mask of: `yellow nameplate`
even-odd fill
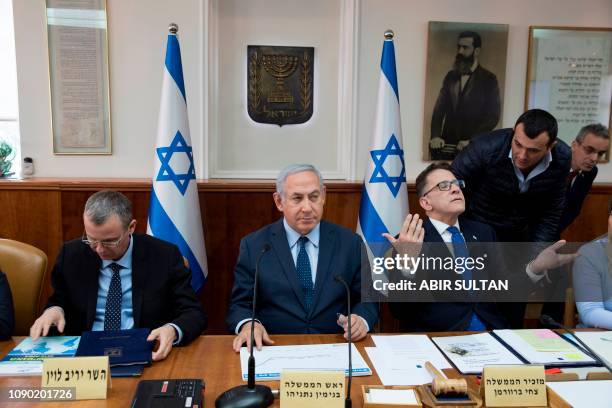
[[[340,408],[344,407],[344,401],[346,392],[345,387],[345,374],[341,371],[291,371],[285,370],[281,373],[280,382],[280,404],[281,408],[311,408],[315,406],[318,408]]]
[[[75,388],[75,400],[94,399],[107,399],[107,389],[110,385],[110,369],[108,356],[102,357],[84,357],[62,358],[52,358],[43,360],[42,383],[42,388]]]
[[[487,407],[523,407],[530,406],[534,407],[547,406],[547,394],[545,380],[544,366],[538,365],[501,365],[497,366],[485,366],[483,371],[482,382],[484,389],[484,393],[485,403]]]

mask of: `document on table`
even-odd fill
[[[480,374],[486,365],[524,364],[524,363],[492,336],[488,333],[481,333],[472,335],[437,337],[431,339],[441,348],[444,353],[453,363],[462,374]]]
[[[612,331],[596,331],[594,332],[574,332],[574,336],[579,338],[592,349],[595,354],[609,365],[612,365]]]
[[[452,368],[444,356],[436,346],[432,342],[427,335],[389,335],[387,336],[373,335],[372,339],[378,348],[386,350],[395,356],[411,360],[425,361],[429,361],[439,369]]]
[[[348,376],[348,345],[344,343],[336,343],[332,344],[297,345],[287,346],[264,346],[260,352],[254,348],[254,355],[256,363],[255,376],[257,381],[279,380],[281,371],[285,369],[290,370],[342,371]],[[352,376],[365,376],[372,375],[372,372],[353,343],[352,346]],[[244,381],[248,380],[248,361],[249,353],[247,347],[241,347],[240,356],[242,375]]]
[[[419,359],[415,359],[400,355],[393,354],[393,352],[387,349],[379,347],[366,347],[365,349],[383,385],[418,385],[427,384],[432,382],[433,377],[428,371],[425,366],[425,360]],[[443,367],[435,366],[439,369]]]
[[[403,390],[393,389],[382,389],[370,388],[368,393],[366,395],[366,401],[373,404],[389,404],[412,405],[416,405],[419,403],[414,389]]]
[[[569,365],[581,365],[596,364],[595,360],[588,356],[578,348],[552,331],[547,329],[535,329],[513,330],[507,329],[505,330],[493,330],[494,334],[528,362],[532,364],[541,364],[558,366]]]
[[[556,382],[548,382],[546,385],[556,393],[574,408],[610,408],[610,390],[612,386],[612,380],[601,380],[599,381],[578,381]]]

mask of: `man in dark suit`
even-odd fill
[[[571,145],[572,155],[571,170],[567,178],[567,186],[565,204],[560,223],[560,232],[566,229],[579,215],[584,201],[598,172],[597,163],[608,151],[610,143],[608,129],[604,126],[600,124],[592,124],[583,127],[580,131]]]
[[[496,75],[481,66],[478,59],[481,51],[482,41],[478,33],[471,31],[466,31],[459,34],[457,42],[457,53],[453,69],[446,74],[432,113],[431,125],[430,156],[431,160],[452,160],[470,141],[473,136],[494,129],[500,118],[501,107],[499,87]]]
[[[548,112],[540,109],[532,109],[525,112],[517,119],[514,128],[500,129],[477,136],[455,159],[451,166],[456,177],[465,181],[466,217],[489,225],[494,228],[499,242],[524,242],[549,243],[557,241],[559,224],[565,201],[565,182],[571,165],[571,150],[563,141],[557,139],[558,128],[556,119]],[[511,327],[520,328],[523,324],[525,303],[504,304]],[[533,252],[518,251],[514,254],[505,253],[510,260],[524,257],[527,262],[543,245],[533,245]]]
[[[4,340],[11,337],[15,323],[12,296],[9,284],[5,274],[0,270],[0,340]]]
[[[344,286],[334,280],[336,276],[341,276],[348,284],[351,290],[352,316],[351,314],[352,338],[357,341],[365,337],[378,319],[378,304],[361,302],[362,276],[370,277],[369,264],[361,238],[348,229],[321,220],[325,202],[325,187],[319,171],[311,165],[290,165],[281,171],[277,179],[274,200],[276,206],[283,214],[283,218],[243,238],[240,245],[240,251],[234,273],[234,283],[227,320],[229,330],[237,334],[233,344],[234,350],[238,351],[245,341],[249,347],[255,270],[260,257],[255,331],[254,335],[256,346],[274,343],[267,333],[334,333],[343,331],[346,339],[348,325],[346,292]]]
[[[511,290],[515,296],[526,295],[530,285],[540,280],[545,270],[573,259],[573,255],[559,255],[554,251],[565,243],[561,240],[543,251],[523,270],[515,271],[511,265],[503,265],[494,253],[501,248],[490,246],[497,241],[495,231],[486,224],[468,219],[461,216],[465,210],[465,200],[461,189],[465,183],[455,177],[446,163],[432,163],[416,178],[416,187],[420,206],[424,209],[428,219],[424,221],[417,215],[408,215],[398,237],[384,235],[398,252],[419,251],[411,256],[420,255],[426,258],[439,259],[466,257],[474,259],[491,257],[485,262],[485,267],[468,272],[464,271],[457,273],[443,269],[425,270],[421,268],[411,275],[416,279],[432,281],[508,278]],[[460,302],[456,300],[470,295],[451,291],[432,293],[432,298],[419,302],[389,302],[391,313],[400,321],[400,331],[453,331],[495,329],[509,327],[506,318],[491,294],[480,293],[477,301]],[[398,269],[393,271],[397,278]],[[491,276],[494,269],[496,276]]]
[[[86,203],[83,217],[85,232],[82,239],[68,242],[61,249],[52,272],[52,284],[54,291],[49,299],[45,312],[34,322],[29,335],[35,339],[41,335],[46,336],[51,326],[56,326],[59,332],[76,335],[89,330],[116,330],[143,327],[152,329],[148,341],[158,341],[158,348],[153,354],[153,360],[163,360],[170,352],[173,345],[185,344],[198,337],[206,325],[206,318],[191,286],[191,276],[177,247],[169,243],[147,235],[133,235],[137,222],[132,217],[132,206],[130,201],[120,192],[105,190],[93,194]]]

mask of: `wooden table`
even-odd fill
[[[241,373],[239,355],[232,350],[231,345],[234,336],[226,335],[209,335],[200,337],[186,347],[176,347],[166,360],[157,362],[146,368],[142,376],[137,378],[112,378],[112,387],[109,391],[107,400],[95,400],[71,402],[45,402],[33,403],[19,402],[9,403],[4,401],[0,402],[2,408],[14,407],[22,408],[39,406],[49,408],[68,406],[89,407],[129,407],[139,380],[145,379],[192,378],[202,378],[207,386],[204,393],[206,408],[214,407],[214,402],[218,395],[233,386],[247,384],[241,380]],[[362,408],[361,385],[380,385],[380,380],[363,347],[375,346],[369,335],[356,345],[361,354],[373,371],[373,376],[353,377],[351,396],[355,408]],[[275,345],[318,344],[345,342],[342,335],[274,335]],[[37,377],[0,377],[0,389],[15,388],[40,388],[41,378]],[[4,356],[23,339],[15,338],[10,341],[0,342],[0,356]],[[455,378],[460,376],[455,369],[445,369],[445,373],[448,377]],[[475,376],[468,376],[468,383],[473,390],[477,388]],[[261,382],[275,389],[279,389],[279,381]],[[465,333],[429,333],[433,336],[457,335]],[[272,407],[279,407],[278,398]],[[555,403],[550,406],[560,406]]]

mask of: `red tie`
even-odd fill
[[[567,177],[567,184],[570,185],[572,185],[571,184],[576,176],[577,176],[578,172],[571,170]]]

